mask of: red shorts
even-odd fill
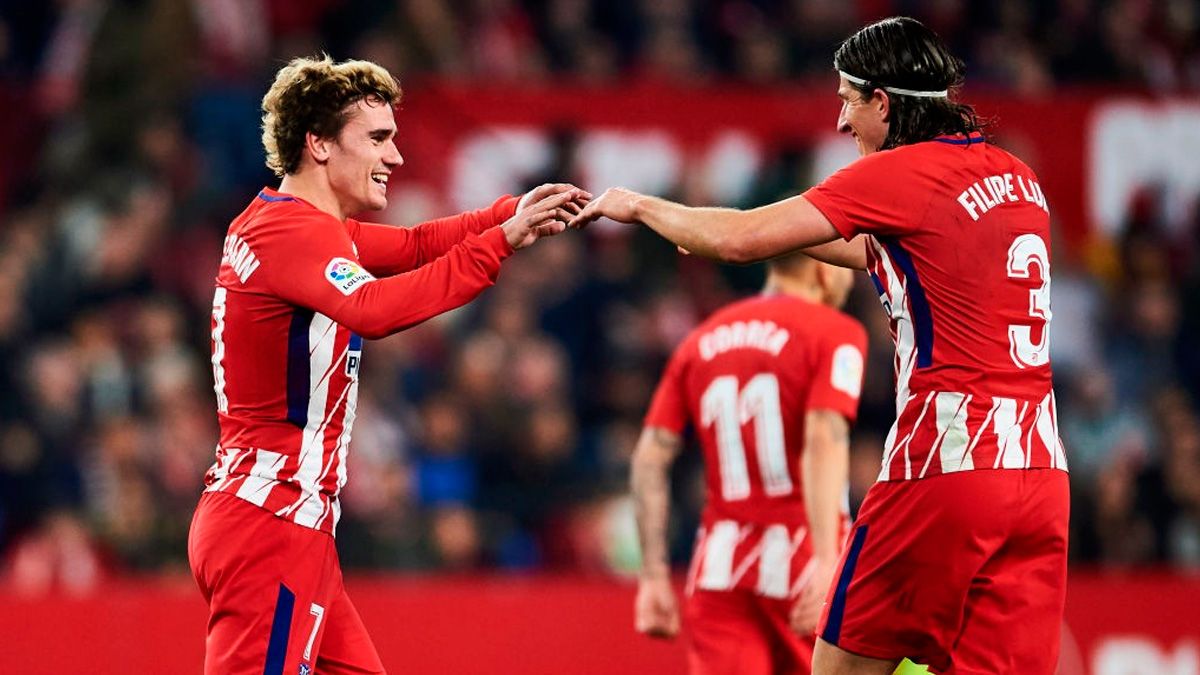
[[[205,493],[200,500],[189,531],[189,559],[193,574],[209,607],[205,664],[205,674],[304,675],[384,673],[381,661],[354,606],[345,593],[333,538],[329,534],[290,523],[229,493]]]
[[[697,590],[686,601],[689,675],[773,675],[777,673],[793,673],[806,674],[810,672],[815,637],[801,638],[789,628],[789,612],[794,601],[760,596],[747,590],[715,591]]]
[[[1054,469],[985,470],[948,474],[919,480],[876,483],[868,493],[842,556],[841,568],[828,597],[817,633],[823,640],[857,655],[890,660],[909,658],[942,674],[1017,673],[1024,675],[1049,675],[1055,672],[1065,596],[1069,507],[1068,474]]]

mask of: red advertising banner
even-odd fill
[[[855,158],[853,142],[835,131],[839,105],[832,77],[828,86],[766,89],[734,86],[683,88],[636,83],[618,87],[529,88],[420,82],[408,88],[399,116],[399,146],[407,161],[393,182],[421,186],[450,209],[479,207],[499,192],[517,191],[534,178],[573,180],[594,191],[617,185],[658,194],[684,194],[712,203],[735,203],[747,196],[744,190],[750,175],[785,152],[799,149],[812,155],[813,173],[794,187],[799,191]],[[1095,234],[1110,236],[1119,233],[1131,203],[1142,190],[1161,193],[1169,218],[1184,223],[1200,192],[1200,102],[1194,99],[1136,97],[1103,91],[1057,91],[1039,98],[968,90],[961,96],[990,122],[993,140],[1021,157],[1038,175],[1065,244],[1079,246]]]
[[[637,635],[632,628],[634,588],[631,583],[597,578],[528,576],[354,578],[347,585],[390,671],[410,675],[573,674],[684,675],[685,667],[682,643],[660,643]],[[34,599],[0,595],[0,632],[7,637],[0,655],[0,673],[35,675],[152,673],[166,675],[201,672],[205,609],[189,578],[131,581],[107,586],[82,597],[53,596]],[[1060,675],[1200,675],[1200,578],[1166,574],[1101,575],[1076,572],[1071,576]]]
[[[466,208],[496,192],[515,191],[532,176],[552,177],[556,168],[565,168],[574,174],[558,177],[598,190],[617,184],[649,192],[671,193],[683,184],[711,178],[712,188],[701,192],[721,202],[736,197],[739,178],[786,150],[799,148],[813,152],[816,173],[824,175],[854,158],[852,141],[835,133],[839,99],[830,91],[749,89],[745,88],[676,89],[640,84],[617,88],[521,89],[419,84],[407,91],[399,116],[399,146],[407,161],[395,179],[422,182],[444,192],[452,207]],[[1067,231],[1076,234],[1084,232],[1082,194],[1084,132],[1080,122],[1091,106],[1090,98],[1012,101],[996,97],[979,97],[979,112],[1002,119],[1001,138],[1015,147],[1036,170]],[[569,137],[571,158],[554,157],[564,136]]]

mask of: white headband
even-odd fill
[[[932,91],[922,91],[886,86],[880,86],[884,91],[895,94],[926,98],[944,98],[948,97],[948,90]],[[839,74],[851,83],[862,86],[866,86],[870,84],[867,80],[854,76],[839,70]]]

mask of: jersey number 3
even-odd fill
[[[1007,273],[1009,279],[1030,279],[1031,269],[1035,264],[1039,269],[1041,285],[1029,291],[1029,306],[1028,313],[1031,319],[1043,321],[1040,339],[1036,344],[1032,341],[1033,329],[1031,325],[1013,324],[1008,325],[1008,333],[1011,358],[1019,368],[1043,366],[1049,362],[1049,324],[1052,316],[1050,308],[1050,273],[1048,249],[1044,240],[1036,234],[1022,234],[1015,239],[1008,252]]]
[[[701,400],[702,427],[715,425],[723,499],[733,501],[749,498],[751,489],[741,426],[753,421],[758,464],[764,490],[770,496],[789,494],[793,489],[786,454],[778,381],[774,374],[761,373],[752,377],[740,392],[736,376],[729,375],[716,377],[705,390]]]

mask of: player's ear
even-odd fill
[[[311,132],[307,132],[305,138],[305,145],[308,152],[318,164],[322,164],[329,160],[333,139],[321,137]]]
[[[877,88],[873,91],[870,103],[878,113],[881,121],[888,122],[890,115],[890,98],[888,93],[882,89]]]

